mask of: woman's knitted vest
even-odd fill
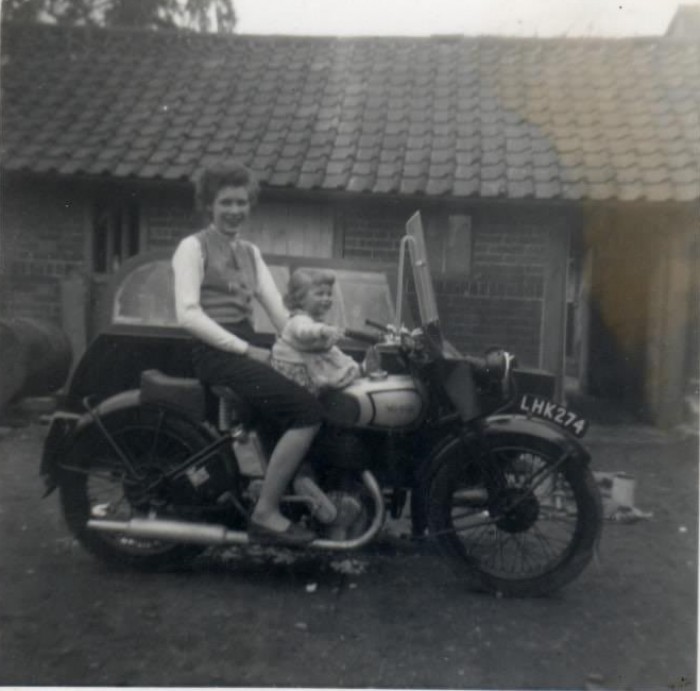
[[[237,324],[244,321],[252,322],[253,305],[252,300],[257,284],[257,267],[252,243],[242,240],[237,240],[232,248],[229,238],[214,228],[210,227],[195,234],[201,246],[204,263],[204,273],[200,291],[200,304],[204,312],[220,325]]]

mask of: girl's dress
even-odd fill
[[[325,324],[314,320],[309,314],[295,310],[272,348],[271,365],[278,371],[315,394],[325,389],[340,389],[347,386],[360,376],[360,365],[335,346],[323,332]]]

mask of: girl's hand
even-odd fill
[[[250,345],[249,345],[247,350],[245,354],[248,357],[264,364],[268,364],[270,360],[270,351],[266,349]]]
[[[328,325],[323,325],[321,332],[322,337],[330,344],[333,345],[339,341],[343,336],[343,332],[341,329]]]

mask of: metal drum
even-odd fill
[[[40,320],[29,318],[0,319],[0,409],[9,402],[20,397],[47,395],[61,388],[65,383],[69,373],[72,359],[72,349],[67,335],[56,325]]]

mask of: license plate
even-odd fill
[[[560,426],[578,437],[582,437],[586,433],[588,426],[588,421],[580,416],[564,407],[544,398],[528,394],[522,396],[519,405],[519,412],[523,413],[530,417],[534,417],[548,421]]]

